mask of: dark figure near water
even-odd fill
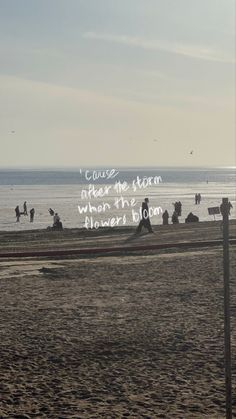
[[[27,216],[28,215],[27,210],[27,202],[25,201],[23,205],[23,215]]]
[[[172,215],[172,223],[175,224],[179,223],[178,215],[176,211],[174,211]]]
[[[50,209],[48,210],[51,216],[54,216],[54,212],[55,213],[53,209],[52,208],[48,208]]]
[[[52,228],[57,230],[61,230],[63,229],[62,222],[61,223],[60,218],[58,214],[59,213],[55,213],[55,214],[53,218],[53,226]]]
[[[153,232],[150,221],[149,214],[149,210],[148,205],[149,199],[147,198],[146,197],[144,201],[142,204],[142,219],[141,219],[136,231],[136,233],[140,233],[142,229],[142,227],[145,227],[148,231],[149,233],[153,233]]]
[[[33,207],[30,211],[30,222],[33,222],[34,220],[35,210]]]
[[[198,217],[191,212],[190,212],[185,220],[185,223],[198,222],[199,222],[199,217]]]
[[[233,206],[229,200],[228,205],[228,215],[230,215],[231,210],[233,207]],[[220,211],[223,216],[223,202],[220,206]]]
[[[201,195],[202,194],[198,193],[196,194],[195,195],[195,204],[200,204],[201,200]]]
[[[16,217],[16,222],[19,222],[20,220],[21,213],[20,212],[19,206],[18,205],[15,209]]]
[[[179,201],[174,203],[175,212],[176,212],[178,216],[181,216],[182,210],[182,203]]]
[[[169,221],[169,214],[167,210],[166,209],[162,215],[163,223],[163,225],[168,225],[169,224],[168,219]]]

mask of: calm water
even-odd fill
[[[144,197],[149,196],[149,207],[167,209],[170,215],[173,213],[173,201],[181,200],[183,207],[180,222],[184,222],[185,218],[190,211],[199,216],[200,220],[213,220],[213,217],[208,215],[207,207],[217,206],[221,203],[222,197],[228,197],[233,205],[232,218],[236,218],[235,208],[236,204],[235,196],[236,174],[235,169],[231,168],[217,169],[208,169],[204,168],[191,170],[187,169],[166,168],[132,169],[125,169],[116,169],[119,173],[114,179],[100,179],[93,182],[96,188],[110,186],[109,194],[99,198],[91,198],[90,202],[94,207],[104,203],[108,203],[106,212],[97,214],[94,212],[86,215],[93,217],[93,221],[107,220],[113,217],[126,217],[126,225],[133,225],[137,224],[132,215],[132,208],[127,206],[116,208],[114,204],[115,197],[123,196],[127,201],[134,197],[136,204],[133,209],[137,213]],[[90,182],[85,179],[84,172],[73,170],[0,170],[0,230],[17,230],[37,228],[45,228],[52,223],[52,219],[48,212],[48,208],[52,208],[58,212],[65,227],[84,227],[85,214],[79,214],[78,206],[86,205],[87,201],[81,199],[81,191],[87,189]],[[29,222],[29,217],[25,216],[21,217],[20,223],[16,223],[14,208],[19,205],[22,211],[23,201],[27,201],[28,209],[34,207],[36,212],[34,224]],[[137,176],[141,178],[159,176],[163,179],[161,183],[143,188],[132,191],[132,182]],[[129,186],[127,191],[117,194],[113,187],[114,183],[119,180],[122,182],[126,181]],[[161,213],[152,217],[151,224],[162,224]],[[202,196],[202,201],[200,205],[194,205],[194,195],[199,192]],[[117,225],[123,225],[123,220],[119,220]],[[92,175],[92,169],[87,175]]]

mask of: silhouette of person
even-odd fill
[[[178,223],[179,223],[178,215],[176,211],[174,211],[172,215],[172,222],[173,224]]]
[[[169,214],[167,210],[166,209],[162,215],[163,223],[163,225],[168,225],[169,221],[168,223],[169,215]]]
[[[35,210],[33,207],[30,211],[30,222],[33,222],[34,220]]]
[[[149,233],[153,233],[153,232],[150,221],[149,214],[149,210],[148,206],[149,200],[148,198],[145,198],[144,202],[142,204],[142,208],[141,213],[142,211],[142,217],[136,231],[136,233],[140,233],[142,229],[142,227],[145,227],[148,231]]]
[[[191,212],[190,212],[185,220],[185,223],[196,222],[200,221],[199,220],[199,217],[198,217]]]
[[[230,215],[231,210],[233,207],[233,206],[229,200],[228,205],[228,214]],[[223,202],[220,206],[220,211],[223,217]]]
[[[23,213],[24,215],[28,215],[27,210],[27,203],[25,200],[23,207]]]
[[[63,226],[62,225],[62,221],[61,223],[60,218],[58,214],[59,213],[55,213],[55,215],[53,217],[53,228],[55,229],[62,230]]]
[[[20,212],[19,206],[18,205],[15,209],[16,217],[16,222],[19,222],[20,220],[21,213]]]

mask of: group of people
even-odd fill
[[[63,229],[62,223],[58,214],[51,208],[49,210],[50,215],[53,217],[53,224],[52,229],[56,229],[61,230]],[[16,218],[16,222],[19,222],[22,215],[27,216],[28,216],[27,202],[25,201],[23,205],[23,211],[20,211],[20,208],[18,204],[15,209]],[[30,216],[30,222],[33,222],[34,220],[35,213],[35,209],[33,208],[31,208],[29,212]]]
[[[18,204],[15,209],[16,217],[16,222],[19,222],[20,220],[21,215],[28,216],[27,204],[26,200],[23,205],[23,211],[21,212]],[[30,222],[32,222],[34,221],[35,209],[33,208],[31,208],[29,212],[30,216]]]
[[[52,229],[58,230],[62,230],[63,228],[63,226],[59,216],[57,212],[56,214],[55,211],[51,208],[48,209],[49,213],[53,218],[53,224]]]
[[[182,203],[180,201],[176,201],[173,205],[174,205],[174,209],[177,215],[177,216],[181,216],[182,212]]]
[[[149,199],[145,198],[142,204],[141,212],[142,216],[138,226],[135,233],[140,233],[143,227],[147,229],[149,233],[153,233],[153,231],[150,220],[149,215],[149,209],[148,207]],[[175,224],[179,223],[179,217],[182,213],[182,204],[179,200],[172,204],[174,205],[174,211],[171,218],[172,223]],[[53,226],[48,228],[52,229],[61,230],[63,229],[62,223],[58,214],[51,208],[49,208],[49,212],[53,219]],[[27,205],[26,200],[23,205],[23,212],[20,211],[19,205],[15,208],[16,218],[16,222],[20,221],[20,215],[28,216]],[[199,217],[190,212],[186,218],[185,223],[195,222],[199,222]],[[167,210],[162,213],[163,225],[168,225],[170,216]],[[201,194],[197,193],[199,194],[195,194],[195,204],[200,204],[201,200]],[[34,221],[35,210],[36,209],[32,208],[29,213],[30,213],[30,222]],[[229,214],[230,216],[230,211],[233,207],[230,201],[228,204],[229,208]],[[222,204],[220,207],[221,214],[222,212]]]
[[[142,217],[136,231],[136,233],[140,233],[143,226],[147,229],[149,233],[153,233],[153,231],[149,217],[149,212],[148,205],[149,199],[145,198],[144,202],[142,204]],[[181,216],[182,210],[182,203],[179,201],[175,201],[177,202],[173,203],[174,207],[174,211],[171,217],[171,220],[173,224],[175,224],[179,223],[179,218],[177,217]],[[199,217],[191,212],[190,212],[186,218],[185,219],[185,223],[199,222]],[[167,210],[165,210],[162,215],[163,223],[163,225],[168,225],[170,216]],[[195,195],[195,202],[196,204],[200,204],[201,200],[201,194],[199,193]],[[228,205],[228,210],[230,216],[230,210],[234,207],[233,206],[229,200]],[[223,213],[223,208],[221,203],[220,207],[220,211],[222,215]]]
[[[149,215],[149,211],[148,207],[149,199],[145,198],[143,204],[142,202],[142,207],[141,214],[142,212],[142,217],[136,230],[137,234],[141,232],[142,228],[145,227],[148,231],[149,233],[153,233],[153,231],[150,220]],[[173,203],[174,207],[174,211],[171,218],[172,223],[175,224],[179,223],[179,216],[181,216],[182,212],[182,203],[179,201],[175,201],[177,202]],[[190,212],[186,218],[185,223],[195,222],[199,222],[199,217]],[[163,225],[168,225],[170,216],[167,210],[165,210],[162,215],[163,223]],[[201,200],[201,196],[199,193],[200,197],[199,199]]]

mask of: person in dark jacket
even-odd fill
[[[176,211],[174,211],[172,215],[172,223],[174,224],[179,223],[178,215]]]
[[[199,222],[199,217],[198,217],[191,212],[190,212],[185,220],[185,223],[195,222]]]
[[[162,215],[163,223],[163,225],[168,225],[169,215],[168,211],[166,209]]]
[[[149,210],[148,206],[149,200],[148,198],[145,198],[144,202],[142,204],[142,211],[141,209],[142,215],[142,219],[141,219],[136,231],[136,233],[140,233],[142,229],[142,227],[145,227],[148,231],[149,233],[153,233],[153,232],[150,221],[149,214]]]
[[[27,202],[25,201],[23,205],[23,215],[27,215],[26,216],[28,215],[27,208]]]
[[[21,213],[20,212],[19,206],[18,205],[15,209],[16,217],[16,222],[19,222],[20,220]]]
[[[33,222],[34,220],[35,210],[33,207],[30,211],[30,222]]]

